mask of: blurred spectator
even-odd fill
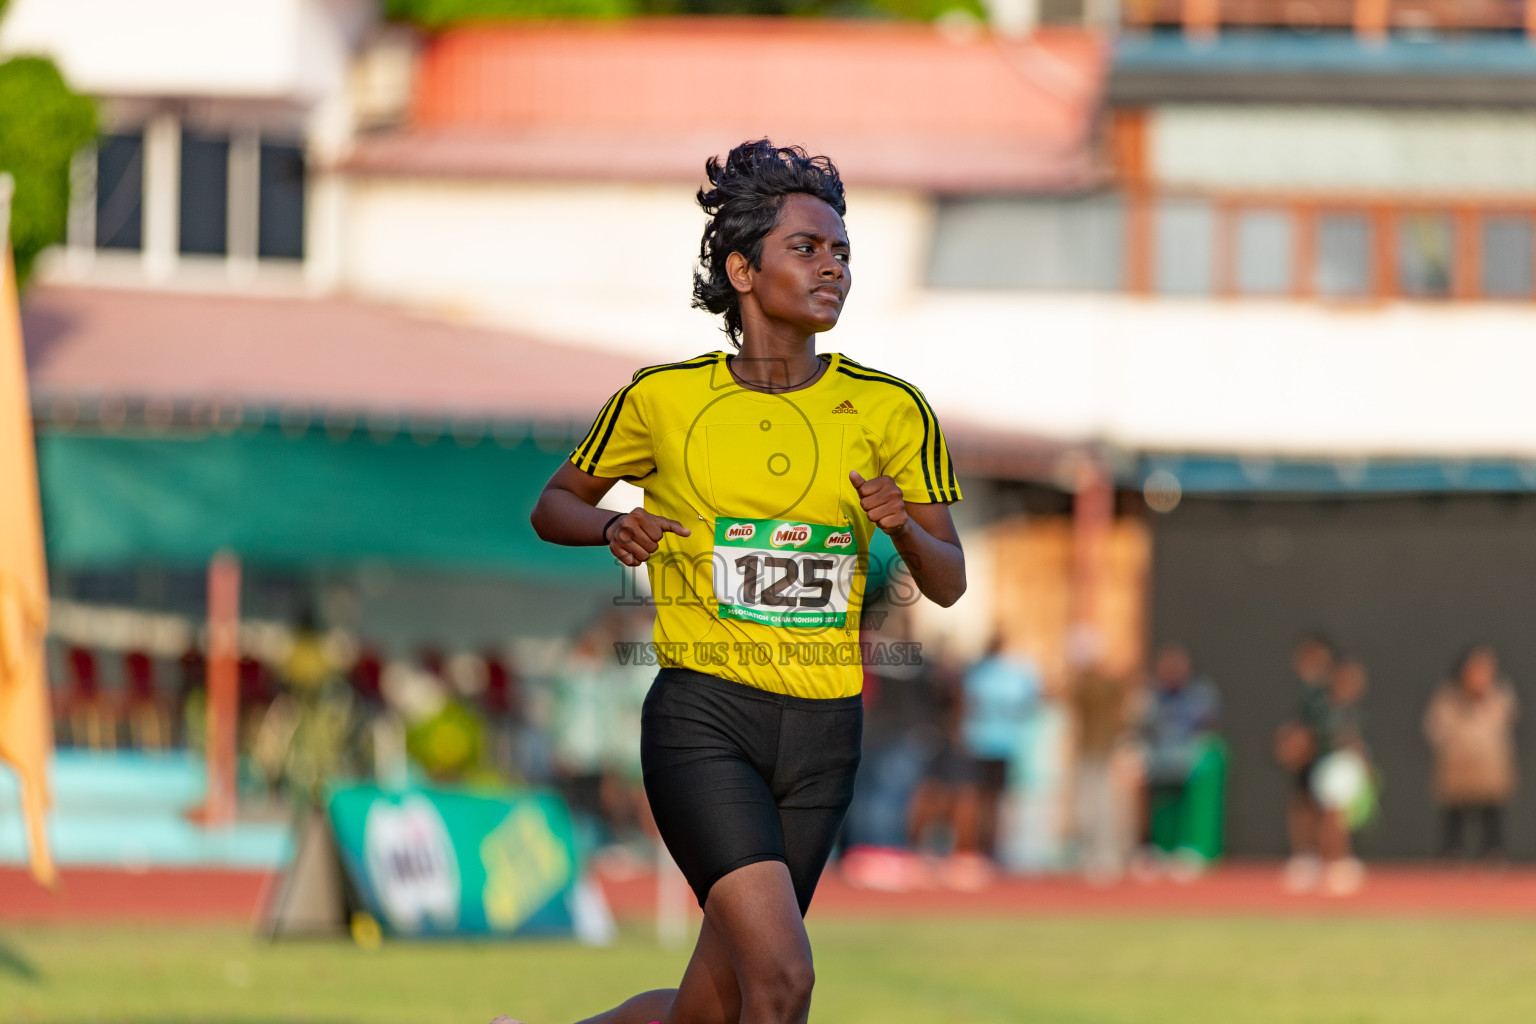
[[[1222,707],[1218,690],[1210,679],[1195,672],[1189,649],[1178,643],[1166,643],[1156,651],[1140,723],[1144,753],[1143,834],[1150,847],[1145,863],[1156,853],[1176,853],[1175,870],[1196,871],[1220,854],[1226,753],[1216,732]]]
[[[489,717],[519,717],[521,703],[518,691],[518,680],[500,652],[494,649],[487,649],[482,656],[486,667],[485,687],[481,696],[482,707]]]
[[[609,686],[604,744],[603,769],[600,797],[606,821],[616,840],[648,846],[658,838],[645,792],[640,754],[641,715],[644,702],[656,674],[655,666],[617,664],[610,647],[604,654],[609,660]],[[611,639],[641,644],[652,636],[653,624],[650,615],[613,616],[608,624]]]
[[[117,718],[115,710],[100,686],[98,662],[94,651],[73,644],[67,651],[68,683],[62,701],[62,715],[67,727],[68,741],[73,746],[85,746],[94,750],[111,750],[117,747]]]
[[[1067,674],[1062,672],[1053,677],[1040,675],[1041,684],[1025,722],[1023,733],[1009,767],[1004,822],[1000,837],[999,859],[1009,869],[1026,872],[1058,871],[1066,861],[1072,817],[1071,799],[1071,749],[1073,745],[1073,716],[1069,701]]]
[[[382,684],[383,662],[376,648],[364,643],[348,674],[348,680],[354,695],[364,707],[376,711],[382,707],[383,701]]]
[[[1012,767],[1020,759],[1028,739],[1030,718],[1040,694],[1040,675],[1033,661],[1024,654],[1005,651],[1001,635],[994,635],[984,656],[959,678],[958,703],[951,703],[948,717],[953,730],[913,803],[913,834],[920,844],[927,827],[946,813],[952,828],[953,854],[939,866],[939,882],[956,889],[977,889],[991,881],[994,859],[999,856],[999,818]],[[954,688],[937,687],[934,692],[942,697],[956,692]]]
[[[275,696],[268,668],[262,661],[249,652],[243,652],[238,660],[237,669],[240,734],[240,749],[247,752],[251,749],[262,719]]]
[[[1464,827],[1471,818],[1481,826],[1481,855],[1497,859],[1504,855],[1503,817],[1516,785],[1514,727],[1519,709],[1512,685],[1500,675],[1496,652],[1484,644],[1469,649],[1457,663],[1455,677],[1436,690],[1425,712],[1423,727],[1434,757],[1434,794],[1443,812],[1442,857],[1459,858],[1464,852]]]
[[[429,644],[420,648],[417,654],[417,660],[422,669],[441,680],[448,680],[447,660],[441,649]]]
[[[291,645],[282,667],[283,680],[294,693],[316,693],[333,676],[335,669],[327,652],[313,612],[307,609],[300,614],[293,629]]]
[[[171,714],[157,687],[154,661],[150,654],[140,649],[133,649],[124,654],[124,716],[127,722],[130,742],[134,748],[142,750],[159,750],[167,748],[171,741]]]
[[[352,732],[349,743],[355,751],[359,764],[372,764],[375,780],[388,789],[405,785],[408,777],[404,733],[399,721],[386,706],[383,688],[384,663],[379,651],[371,643],[359,642],[350,666],[346,668],[345,677],[352,704]]]
[[[1040,675],[1033,661],[1024,654],[1004,651],[1001,636],[993,636],[986,655],[962,677],[961,734],[963,748],[973,768],[969,784],[962,790],[962,813],[957,815],[957,844],[961,850],[974,850],[991,857],[996,851],[997,823],[1000,801],[1007,784],[1010,764],[1018,757],[1032,711],[1040,693]]]
[[[291,796],[310,803],[319,803],[323,782],[341,775],[355,773],[359,760],[353,739],[356,735],[351,689],[343,684],[312,612],[306,609],[296,620],[281,674],[286,691],[275,696],[265,708],[252,741],[252,757],[274,787],[280,786]]]
[[[203,716],[206,709],[204,694],[206,683],[206,659],[194,639],[177,659],[178,681],[173,704],[173,720],[177,733],[175,742],[184,749],[201,749],[206,724]]]
[[[1283,764],[1294,773],[1291,814],[1294,855],[1286,870],[1285,884],[1292,891],[1306,891],[1321,883],[1328,893],[1340,896],[1357,890],[1363,880],[1363,866],[1352,855],[1351,833],[1369,813],[1373,797],[1368,754],[1361,727],[1360,704],[1368,683],[1363,665],[1359,661],[1338,659],[1330,647],[1317,651],[1316,641],[1304,641],[1297,654],[1297,669],[1304,687],[1298,720],[1283,726],[1277,737],[1277,751]],[[1326,664],[1326,672],[1318,683],[1313,673]]]
[[[1150,693],[1143,724],[1147,755],[1147,777],[1150,786],[1183,787],[1187,782],[1198,752],[1198,740],[1216,730],[1220,716],[1220,696],[1215,686],[1207,677],[1195,675],[1190,654],[1182,644],[1168,643],[1155,654]]]
[[[1291,778],[1287,822],[1292,854],[1285,868],[1285,885],[1294,892],[1315,888],[1321,878],[1319,835],[1323,814],[1313,792],[1312,781],[1313,770],[1322,752],[1320,741],[1328,726],[1328,687],[1335,663],[1334,649],[1317,635],[1302,637],[1293,652],[1292,668],[1300,683],[1295,716],[1280,726],[1275,739],[1276,758]]]
[[[601,793],[606,746],[607,704],[612,698],[613,681],[607,660],[611,657],[610,638],[600,624],[591,624],[577,639],[565,663],[553,679],[550,729],[555,764],[563,794],[571,807],[599,819],[603,811]]]
[[[865,668],[865,706],[877,712],[865,722],[866,736],[873,727],[878,749],[885,751],[890,763],[880,763],[883,779],[872,774],[869,783],[880,782],[879,796],[890,809],[900,800],[905,808],[906,836],[914,851],[931,851],[936,839],[949,852],[955,847],[955,801],[962,786],[968,785],[972,769],[960,739],[961,672],[942,674],[901,665],[884,665],[877,669]],[[867,818],[875,834],[860,838],[861,843],[895,844],[894,836],[880,829],[880,822],[891,824],[889,814],[870,815],[874,809],[860,808],[860,817]],[[907,804],[902,795],[912,767],[920,777]],[[925,708],[929,716],[925,727],[921,719]]]
[[[415,761],[433,781],[441,783],[465,782],[483,777],[484,728],[481,719],[464,703],[455,697],[446,686],[429,673],[423,673],[418,677],[437,690],[436,709],[433,713],[410,724],[405,733],[406,749]]]
[[[863,754],[843,832],[847,845],[840,867],[851,885],[897,892],[931,884],[931,869],[909,848],[909,838],[920,846],[932,829],[952,827],[954,788],[958,780],[953,764],[959,749],[951,742],[958,736],[959,670],[942,650],[931,661],[925,650],[923,665],[865,665],[863,692],[865,712]],[[865,622],[860,637],[866,643],[878,643],[883,635]]]
[[[491,759],[494,766],[505,778],[526,779],[528,774],[523,753],[525,742],[523,733],[526,726],[520,682],[500,651],[489,647],[481,654],[485,665],[485,686],[480,696],[480,709],[486,720]]]
[[[1130,694],[1126,679],[1107,670],[1099,637],[1089,630],[1077,630],[1070,641],[1069,661],[1072,669],[1068,695],[1075,725],[1074,812],[1081,864],[1086,878],[1096,885],[1116,881],[1123,872],[1129,845],[1129,807],[1116,783],[1114,762],[1125,741]]]
[[[1318,755],[1312,771],[1311,786],[1314,800],[1321,811],[1318,823],[1318,848],[1322,858],[1322,879],[1325,891],[1333,895],[1353,893],[1363,882],[1363,867],[1352,853],[1352,834],[1371,812],[1373,796],[1369,751],[1364,741],[1361,717],[1361,702],[1369,683],[1364,665],[1356,659],[1337,660],[1329,677],[1325,717],[1317,739]]]

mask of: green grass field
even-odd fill
[[[1139,919],[829,921],[812,925],[819,979],[811,1020],[841,1024],[969,1022],[1091,1024],[1326,1022],[1536,1021],[1536,988],[1529,969],[1536,956],[1536,924],[1499,920]],[[590,950],[567,944],[390,944],[371,954],[344,942],[264,944],[240,929],[29,927],[0,931],[0,1020],[10,1024],[184,1024],[483,1024],[496,1012],[509,1012],[536,1024],[570,1021],[638,990],[670,983],[680,971],[685,954],[659,950],[637,929],[610,949]]]

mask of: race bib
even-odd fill
[[[773,626],[845,626],[858,560],[857,540],[851,528],[786,520],[760,520],[717,517],[714,540],[714,586],[719,618],[741,619]]]

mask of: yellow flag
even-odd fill
[[[57,880],[44,826],[49,797],[47,772],[52,743],[43,652],[47,610],[47,589],[36,466],[15,273],[9,244],[8,217],[10,176],[0,174],[0,760],[10,765],[19,779],[33,872],[39,882],[50,887]]]

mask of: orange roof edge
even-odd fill
[[[698,177],[700,138],[713,153],[743,139],[765,136],[851,157],[849,179],[948,188],[1067,187],[1091,177],[1093,128],[1108,71],[1108,38],[1086,30],[1052,29],[1021,39],[999,37],[983,26],[968,30],[922,23],[766,18],[655,18],[615,21],[562,21],[466,26],[431,37],[421,58],[408,128],[361,140],[351,167],[369,173],[600,177]],[[672,167],[666,152],[688,148],[687,166]],[[634,149],[659,151],[660,159],[625,160]],[[741,80],[762,82],[760,89],[722,89]],[[962,166],[930,166],[947,153]]]
[[[737,35],[751,40],[765,34],[818,37],[841,35],[860,37],[879,36],[943,37],[966,42],[984,36],[1017,43],[1021,38],[997,34],[983,21],[968,25],[914,20],[754,15],[641,15],[622,18],[537,18],[472,20],[428,35],[432,43],[464,36],[561,32],[605,35],[644,33],[675,35]],[[1055,40],[1074,39],[1104,41],[1106,34],[1091,28],[1062,25],[1042,25],[1026,38]]]

